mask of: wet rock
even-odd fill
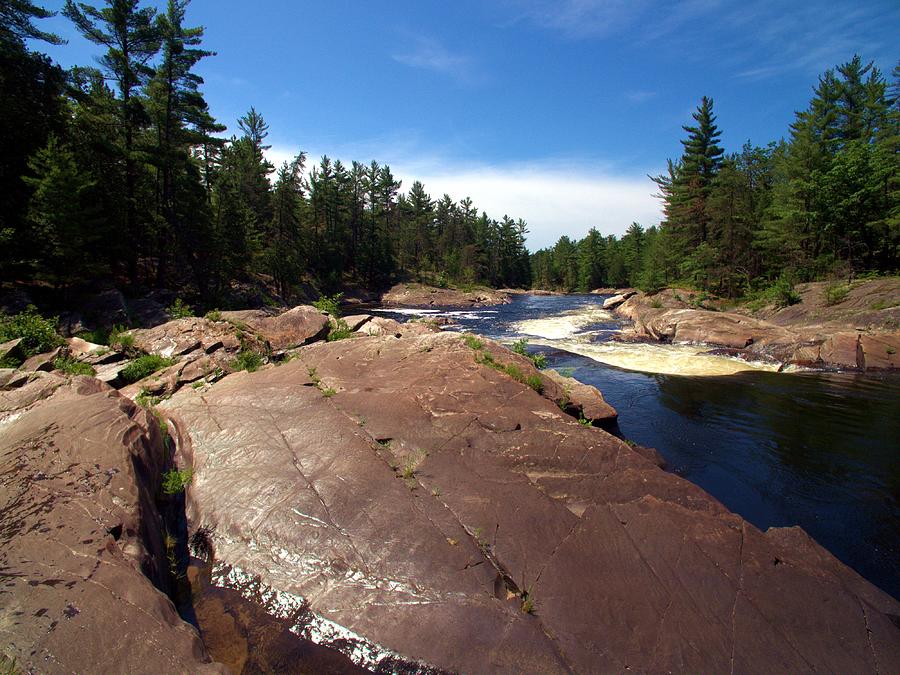
[[[900,668],[900,630],[889,617],[900,614],[900,604],[868,583],[815,544],[777,529],[763,534],[694,485],[659,468],[650,452],[633,448],[604,431],[579,424],[551,399],[511,377],[505,366],[525,360],[487,341],[475,351],[457,334],[434,333],[397,340],[389,336],[313,344],[298,351],[295,360],[268,371],[230,375],[202,395],[186,387],[162,404],[179,428],[180,446],[196,470],[188,505],[191,527],[212,530],[217,560],[237,568],[278,597],[302,599],[313,612],[407,658],[462,672],[669,672],[859,670],[888,672]]]
[[[22,672],[68,673],[73,672],[224,672],[207,655],[196,631],[179,617],[163,590],[169,585],[162,524],[155,503],[166,453],[154,419],[93,378],[78,377],[68,381],[40,372],[36,380],[13,392],[2,392],[10,411],[0,419],[0,561],[4,582],[0,587],[0,641]],[[28,388],[43,383],[55,384],[37,404]]]
[[[265,310],[246,310],[221,312],[223,319],[253,332],[262,340],[266,341],[275,352],[282,351],[303,345],[322,338],[327,334],[329,324],[327,315],[313,307],[301,305],[279,314],[273,314]]]
[[[510,302],[509,294],[502,291],[485,288],[480,288],[473,291],[463,291],[456,289],[435,288],[416,283],[394,285],[381,299],[382,304],[390,306],[427,306],[432,305],[450,307],[476,307],[501,304],[506,304]]]

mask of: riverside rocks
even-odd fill
[[[6,658],[15,659],[16,672],[67,673],[75,672],[194,673],[224,672],[208,656],[195,630],[181,620],[164,591],[169,585],[162,522],[155,506],[166,451],[154,417],[94,378],[80,377],[68,380],[52,373],[36,373],[21,387],[0,392],[0,595],[0,645]]]
[[[271,314],[264,310],[250,310],[221,312],[222,318],[235,324],[240,327],[246,327],[267,343],[274,352],[282,351],[303,345],[321,338],[328,332],[329,324],[327,315],[314,307],[300,305],[284,312]]]
[[[825,306],[821,284],[806,284],[802,289],[807,307],[793,306],[775,313],[761,312],[772,320],[767,320],[732,311],[713,311],[696,307],[701,302],[686,291],[667,289],[650,297],[638,292],[613,310],[632,321],[634,334],[655,340],[678,343],[696,343],[739,350],[745,358],[779,361],[784,364],[831,369],[888,370],[900,367],[900,332],[897,321],[890,318],[895,312],[900,319],[900,308],[889,307],[879,311],[869,309],[880,297],[889,295],[889,290],[900,284],[890,284],[888,279],[859,285],[849,306],[845,308]],[[866,300],[863,292],[869,283],[876,284],[879,291]],[[711,301],[709,306],[714,308],[722,303]]]
[[[293,601],[375,643],[370,655],[386,649],[443,669],[470,672],[808,672],[891,672],[900,669],[900,604],[862,579],[796,528],[758,530],[694,485],[662,469],[613,435],[580,424],[554,403],[553,381],[544,377],[543,396],[508,373],[537,374],[524,359],[486,340],[473,350],[458,334],[434,333],[417,336],[376,336],[309,345],[281,367],[229,376],[205,392],[185,388],[161,404],[177,425],[182,456],[193,461],[195,476],[187,501],[190,526],[210,533],[218,563],[251,580],[251,587],[287,607]]]
[[[416,283],[401,284],[394,285],[381,299],[382,304],[390,306],[427,306],[432,305],[450,307],[477,307],[501,304],[508,304],[510,300],[509,294],[505,292],[487,288],[479,288],[472,291],[464,291],[456,289],[435,288]]]

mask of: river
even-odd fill
[[[659,450],[671,469],[703,488],[759,528],[798,525],[849,566],[893,596],[900,599],[900,375],[803,372],[776,373],[772,365],[748,363],[728,357],[704,355],[699,347],[619,343],[609,338],[621,329],[620,321],[602,309],[603,295],[540,296],[516,295],[510,304],[471,310],[376,310],[384,315],[404,320],[415,316],[448,316],[459,323],[454,329],[476,332],[505,342],[527,337],[533,351],[546,353],[549,368],[568,369],[577,380],[596,386],[619,413],[619,430],[623,437]]]

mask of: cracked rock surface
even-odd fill
[[[207,655],[196,631],[182,621],[164,591],[168,583],[162,523],[155,506],[165,450],[153,416],[96,379],[86,377],[64,378],[52,373],[34,373],[26,382],[10,385],[0,393],[0,648],[7,658],[14,658],[17,672],[64,673],[103,673],[223,672]]]
[[[217,560],[256,576],[271,589],[304,598],[314,612],[396,653],[446,670],[470,672],[900,672],[900,603],[862,579],[795,527],[759,531],[698,487],[659,468],[653,457],[560,411],[550,381],[542,395],[488,364],[456,334],[439,333],[416,336],[373,336],[304,346],[289,363],[263,371],[230,375],[208,390],[182,389],[162,405],[179,429],[181,451],[196,471],[187,501],[191,528],[211,531]],[[528,365],[512,354],[487,343],[495,362]]]

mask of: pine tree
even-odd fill
[[[128,264],[129,276],[133,283],[137,281],[137,264],[140,244],[145,238],[146,215],[139,221],[137,196],[140,165],[135,145],[137,134],[147,121],[139,90],[153,72],[148,63],[160,49],[160,33],[154,19],[157,10],[150,7],[139,8],[139,0],[107,0],[107,6],[101,9],[85,3],[77,3],[67,0],[64,13],[87,39],[108,51],[99,59],[108,77],[117,83],[120,108],[119,119],[123,132],[121,154],[125,164],[124,213],[125,218],[122,227],[121,248]]]

